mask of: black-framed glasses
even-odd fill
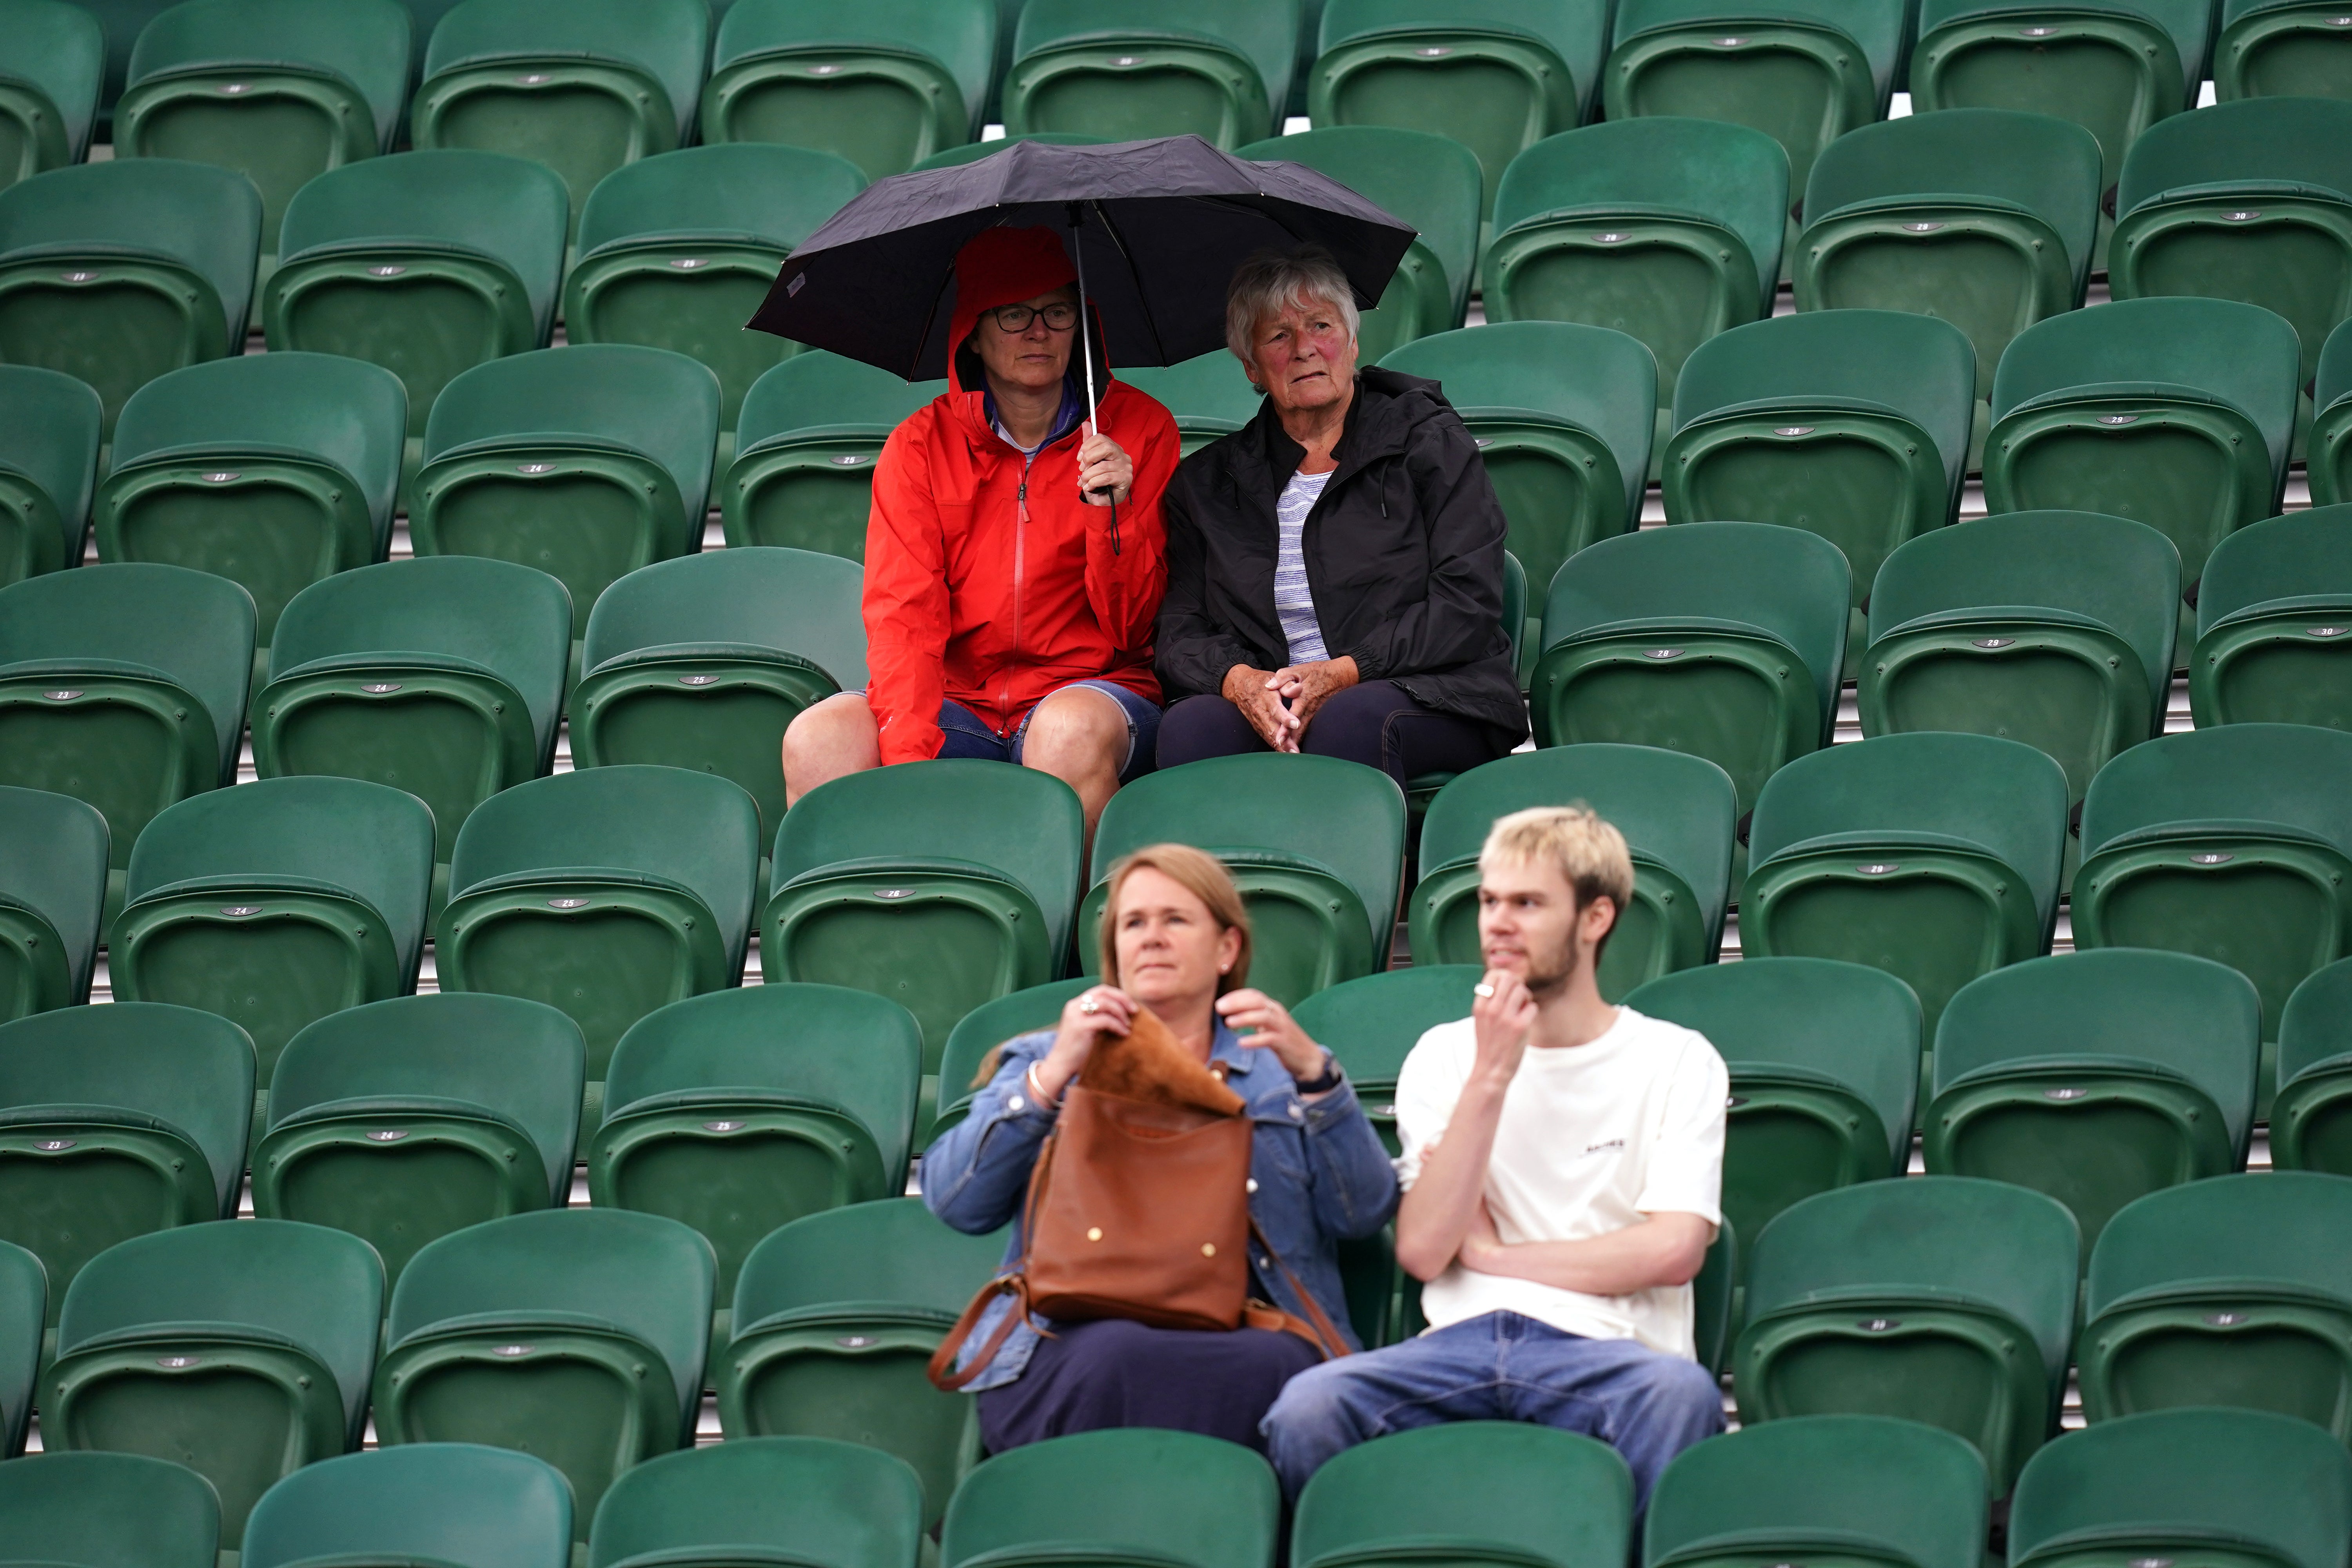
[[[1042,316],[1048,330],[1058,332],[1071,330],[1076,322],[1077,312],[1076,305],[1063,301],[1057,301],[1040,309],[1023,304],[1007,305],[995,308],[990,312],[1000,330],[1010,334],[1025,331],[1034,320]]]

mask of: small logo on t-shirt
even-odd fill
[[[1586,1155],[1612,1150],[1622,1151],[1625,1147],[1625,1141],[1622,1139],[1612,1139],[1590,1145],[1584,1152]]]

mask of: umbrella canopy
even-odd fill
[[[1224,292],[1236,265],[1259,249],[1314,243],[1329,250],[1348,276],[1360,308],[1373,308],[1417,231],[1327,176],[1298,164],[1241,161],[1191,135],[1121,143],[1069,146],[1024,141],[969,164],[889,176],[866,188],[793,253],[750,326],[843,354],[918,381],[947,374],[958,250],[980,230],[999,225],[1050,226],[1064,238],[1099,321],[1111,365],[1171,365],[1224,346]]]

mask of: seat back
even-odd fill
[[[1479,963],[1420,963],[1402,970],[1385,971],[1328,987],[1302,1001],[1294,1015],[1303,1031],[1331,1049],[1358,1091],[1364,1111],[1393,1154],[1398,1152],[1394,1103],[1398,1077],[1411,1050],[1429,1029],[1468,1016],[1473,999],[1471,989],[1485,973]]]
[[[472,1444],[436,1444],[388,1447],[328,1459],[296,1471],[271,1488],[256,1506],[247,1529],[240,1562],[255,1568],[286,1568],[327,1561],[445,1562],[466,1568],[567,1568],[572,1547],[572,1499],[560,1470],[531,1455]]]
[[[104,816],[87,803],[47,792],[0,786],[0,1022],[88,1001],[106,890],[109,837]]]
[[[1317,1470],[1297,1500],[1291,1543],[1292,1560],[1301,1565],[1379,1561],[1390,1553],[1431,1556],[1450,1549],[1461,1560],[1543,1563],[1549,1568],[1620,1568],[1628,1556],[1633,1521],[1633,1484],[1617,1451],[1591,1437],[1535,1424],[1473,1420],[1403,1431],[1349,1447]]]
[[[2326,336],[2311,393],[2315,416],[2306,442],[2307,476],[2313,501],[2319,506],[2340,503],[2352,499],[2352,332],[2340,322]]]
[[[0,10],[11,42],[10,79],[0,90],[0,185],[79,161],[86,152],[106,62],[106,43],[102,28],[88,7],[58,0],[9,0]]]
[[[2189,663],[2192,713],[2200,728],[2231,722],[2279,721],[2352,730],[2352,672],[2337,654],[2352,606],[2352,509],[2340,502],[2249,524],[2221,540],[2207,561],[2197,601],[2197,645]]]
[[[761,376],[745,396],[736,429],[735,456],[719,488],[719,503],[729,547],[758,544],[788,546],[863,561],[875,464],[888,436],[898,424],[947,389],[944,382],[908,383],[885,371],[820,350],[795,353]]]
[[[11,1244],[0,1243],[0,1459],[15,1459],[23,1453],[41,1352],[47,1312],[47,1279],[40,1259],[29,1251]]]
[[[745,1553],[761,1561],[820,1562],[845,1568],[895,1568],[914,1561],[921,1539],[920,1486],[905,1461],[859,1445],[820,1438],[771,1437],[732,1440],[714,1448],[688,1450],[650,1461],[621,1477],[598,1508],[586,1560],[591,1568],[688,1560],[692,1555]]]
[[[1070,1560],[1075,1543],[1086,1542],[1107,1562],[1149,1561],[1195,1568],[1263,1568],[1274,1560],[1279,1499],[1272,1471],[1242,1447],[1187,1432],[1145,1429],[1094,1431],[1040,1442],[992,1458],[959,1488],[949,1507],[940,1540],[941,1568],[959,1568],[981,1559],[1009,1563]]]
[[[1183,454],[1187,456],[1222,436],[1238,431],[1257,416],[1263,397],[1235,357],[1222,348],[1168,367],[1121,367],[1117,377],[1166,405],[1178,425]]]
[[[1144,0],[1030,0],[1020,12],[1011,69],[1002,79],[1003,121],[1008,132],[1077,130],[1116,141],[1193,133],[1227,151],[1278,131],[1297,58],[1301,6],[1298,0],[1205,0],[1188,8],[1180,25],[1171,25],[1164,11]]]
[[[0,1467],[0,1528],[5,1528],[11,1551],[30,1562],[68,1563],[89,1568],[215,1568],[220,1532],[220,1502],[209,1480],[184,1465],[135,1454],[61,1452],[53,1448],[34,1458]]]
[[[0,587],[81,561],[105,415],[103,403],[94,390],[67,374],[33,366],[0,365]],[[60,0],[10,0],[17,5],[49,5]],[[0,83],[0,103],[5,103],[6,88]]]
[[[2270,1110],[2274,1166],[2352,1175],[2352,958],[2317,969],[2296,986],[2283,1012],[2278,1038],[2276,1070],[2277,1099]]]

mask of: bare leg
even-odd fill
[[[788,727],[782,741],[782,758],[788,807],[814,789],[835,779],[880,765],[877,725],[863,694],[851,691],[832,696],[802,711]]]
[[[1089,856],[1095,826],[1105,805],[1118,787],[1118,775],[1127,762],[1130,744],[1125,714],[1115,699],[1093,688],[1070,687],[1055,692],[1040,701],[1029,723],[1023,749],[1024,764],[1059,777],[1078,794],[1084,813],[1086,847]]]

